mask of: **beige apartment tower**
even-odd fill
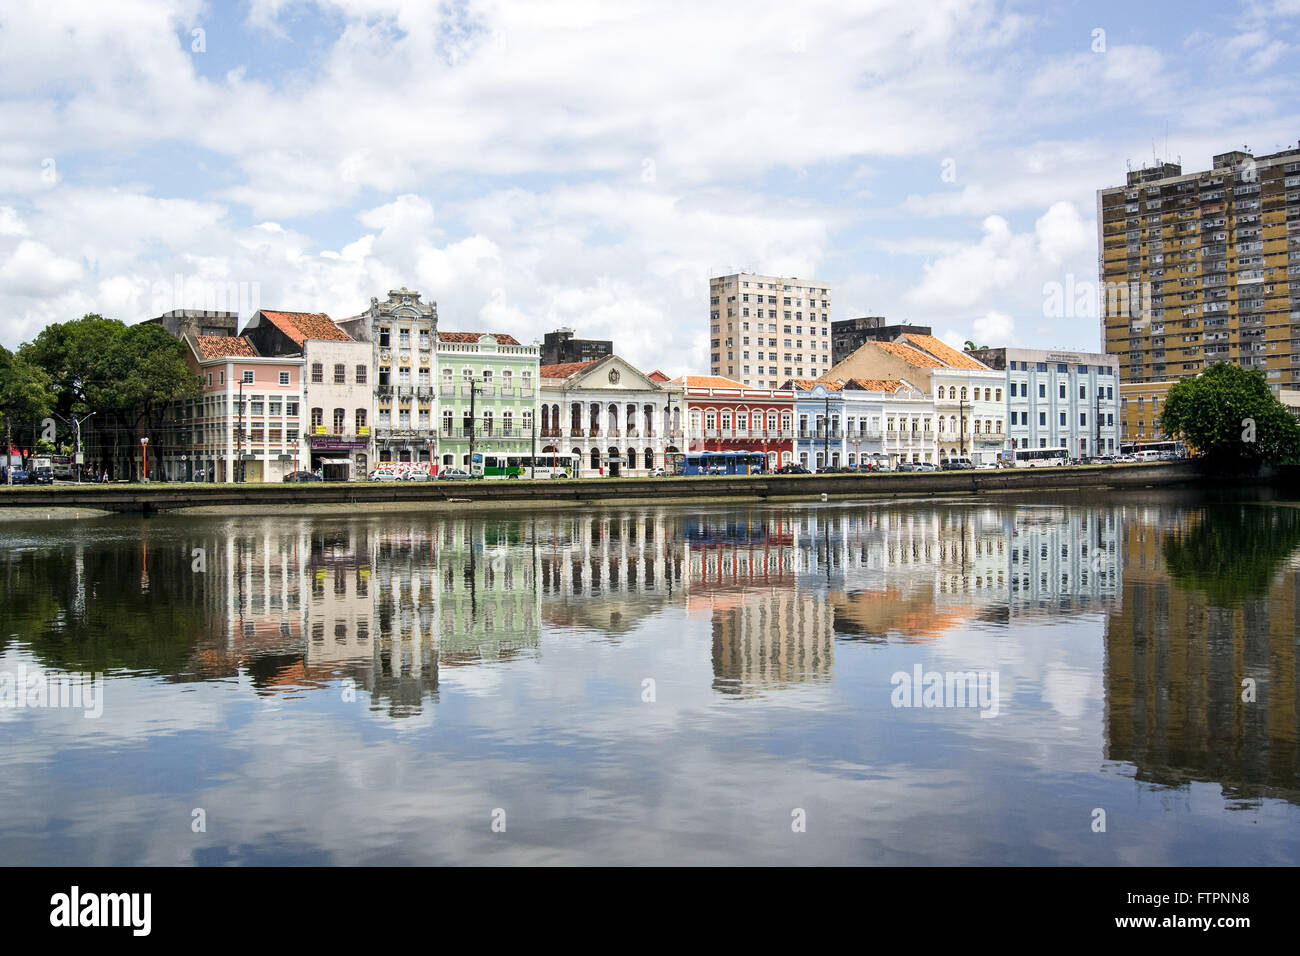
[[[789,378],[817,378],[832,367],[830,330],[831,290],[829,283],[816,280],[739,273],[710,279],[710,374],[737,380],[750,387],[774,389]]]
[[[1262,372],[1274,392],[1300,383],[1300,189],[1300,147],[1258,156],[1244,150],[1215,155],[1210,170],[1184,174],[1180,164],[1168,163],[1128,172],[1126,185],[1102,189],[1097,194],[1101,284],[1100,311],[1105,352],[1118,356],[1122,385],[1152,387],[1162,393],[1176,380],[1195,376],[1214,362],[1227,361]],[[1126,415],[1127,438],[1137,438],[1137,422]],[[1150,421],[1143,430],[1150,438],[1155,423]]]

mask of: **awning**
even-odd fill
[[[324,458],[319,460],[322,465],[350,465],[351,461],[346,458]]]

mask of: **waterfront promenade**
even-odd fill
[[[313,483],[297,484],[198,484],[176,483],[91,484],[0,488],[0,508],[79,508],[121,513],[148,513],[202,509],[332,510],[476,505],[514,507],[534,504],[577,505],[600,502],[662,502],[678,500],[746,501],[836,499],[927,497],[1075,489],[1099,491],[1111,488],[1153,488],[1212,482],[1196,461],[1177,462],[949,472],[733,476],[611,479]]]

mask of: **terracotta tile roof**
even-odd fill
[[[565,379],[595,364],[596,360],[585,362],[574,362],[543,366],[539,370],[539,377],[545,379]]]
[[[903,387],[905,383],[901,380],[883,380],[854,378],[848,383],[862,390],[894,393]]]
[[[782,385],[782,389],[789,390],[793,388],[805,391],[809,391],[818,385],[824,385],[828,391],[840,391],[843,387],[843,383],[839,381],[822,381],[815,379],[791,379]]]
[[[319,313],[285,312],[261,310],[260,314],[265,317],[296,344],[301,346],[306,340],[352,341],[350,337],[337,326],[327,314]]]
[[[902,359],[914,367],[925,368],[942,368],[947,367],[944,362],[908,345],[894,342],[867,342],[866,347],[875,346],[890,354]]]
[[[258,354],[245,337],[231,337],[197,336],[195,340],[201,358],[208,359],[232,356],[254,357]]]
[[[672,381],[684,383],[687,387],[725,388],[746,389],[750,387],[740,382],[719,376],[688,376],[679,377]]]
[[[983,370],[989,367],[971,357],[951,347],[935,336],[929,335],[908,334],[903,337],[910,343],[924,350],[952,368],[972,370]]]
[[[668,376],[661,371],[656,369],[647,376],[649,379],[657,383],[662,383],[670,380]]]
[[[456,343],[476,344],[483,335],[492,334],[497,340],[498,344],[517,346],[521,344],[512,336],[502,333],[468,332],[449,332],[439,331],[437,334],[440,341]]]

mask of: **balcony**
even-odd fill
[[[393,394],[394,387],[391,385],[380,384],[375,387],[375,393],[379,398],[391,397]]]

